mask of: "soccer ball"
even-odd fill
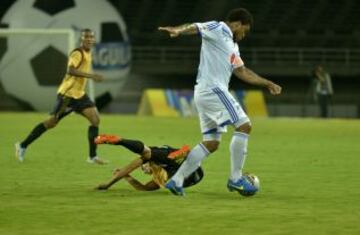
[[[243,196],[252,196],[256,194],[259,191],[260,187],[260,182],[259,178],[255,175],[250,173],[245,173],[243,176],[248,183],[254,187],[250,190],[246,190],[244,189],[239,191],[239,193]]]
[[[75,41],[79,38],[81,29],[86,28],[94,29],[97,43],[93,51],[93,68],[95,73],[101,74],[106,78],[104,82],[95,84],[95,96],[100,96],[106,93],[110,93],[112,97],[116,97],[124,84],[130,70],[131,53],[129,40],[126,30],[126,26],[121,16],[109,1],[87,0],[16,0],[1,19],[1,23],[11,29],[20,28],[72,29],[75,33]],[[45,111],[50,111],[55,102],[57,88],[65,74],[68,51],[67,36],[47,36],[35,34],[23,35],[6,36],[6,42],[2,39],[1,43],[6,45],[0,48],[6,48],[0,59],[1,82],[6,92],[21,101],[26,102],[36,110]]]

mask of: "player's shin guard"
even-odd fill
[[[24,141],[20,143],[21,147],[24,148],[25,148],[38,138],[47,130],[43,123],[39,123],[30,133]]]
[[[121,145],[128,149],[129,150],[135,153],[139,154],[143,153],[144,149],[144,145],[141,141],[135,140],[126,139],[122,139],[121,141],[116,144],[117,145]]]
[[[90,158],[96,157],[97,155],[97,151],[96,153],[97,147],[97,146],[94,142],[95,138],[97,137],[99,132],[99,128],[96,126],[89,126],[88,131],[89,150]]]
[[[231,161],[231,167],[230,178],[231,180],[236,181],[241,178],[242,174],[242,170],[246,159],[248,142],[248,134],[240,132],[234,132],[230,145]]]

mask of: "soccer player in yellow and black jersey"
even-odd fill
[[[89,152],[89,157],[87,161],[90,163],[102,164],[107,163],[98,157],[96,151],[97,147],[94,141],[95,138],[98,134],[98,128],[100,120],[98,112],[94,102],[90,100],[85,91],[87,79],[91,79],[97,82],[104,80],[102,76],[98,74],[92,73],[91,68],[92,60],[91,49],[95,43],[95,35],[93,31],[89,29],[83,29],[81,33],[81,43],[80,47],[73,50],[70,54],[67,67],[67,72],[57,92],[57,102],[49,118],[37,125],[23,141],[15,144],[16,152],[16,157],[21,161],[23,161],[25,156],[25,151],[28,146],[45,132],[50,129],[55,127],[62,118],[74,111],[85,117],[90,123],[88,130]]]
[[[174,175],[186,158],[190,150],[189,146],[185,145],[179,149],[165,145],[160,147],[152,146],[148,147],[142,141],[122,138],[114,135],[99,135],[95,140],[95,144],[103,144],[120,145],[135,153],[140,155],[140,157],[134,160],[122,169],[117,169],[114,173],[112,178],[106,183],[100,184],[95,188],[99,190],[106,190],[123,178],[137,190],[146,191],[154,191],[164,186],[168,179]],[[190,187],[200,182],[204,175],[202,168],[199,166],[192,174],[185,178],[184,183],[184,187]],[[130,173],[141,166],[145,173],[153,175],[151,180],[145,184],[140,182],[131,176]]]

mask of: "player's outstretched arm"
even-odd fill
[[[260,76],[251,70],[245,67],[246,66],[242,66],[235,69],[234,68],[234,72],[235,76],[244,81],[250,84],[265,87],[269,90],[271,94],[276,95],[280,94],[282,89],[281,86],[278,85],[269,80],[266,79]]]
[[[101,184],[96,187],[95,189],[100,190],[106,190],[111,187],[111,186],[136,169],[142,165],[143,161],[141,158],[138,158],[134,160],[124,168],[117,170],[114,174],[111,180],[106,183]]]
[[[132,175],[128,175],[124,177],[125,180],[137,190],[142,191],[152,191],[156,190],[160,188],[159,185],[157,185],[155,181],[152,180],[145,184],[144,184],[140,182],[136,179],[131,176]]]
[[[159,32],[160,31],[163,31],[169,33],[170,37],[177,37],[181,35],[193,35],[198,33],[198,31],[196,25],[192,23],[188,23],[190,24],[185,24],[178,26],[174,26],[158,27]]]
[[[86,73],[79,70],[72,66],[70,66],[67,72],[69,75],[77,77],[84,77],[89,78],[97,82],[103,81],[104,79],[102,75],[93,73]]]

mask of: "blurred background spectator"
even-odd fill
[[[334,93],[330,74],[320,65],[317,65],[314,69],[312,75],[313,75],[314,93],[314,97],[318,104],[319,104],[320,112],[320,116],[324,118],[330,117],[329,116],[329,106],[331,99],[331,98]]]

